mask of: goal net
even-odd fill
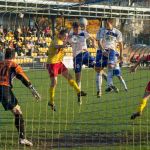
[[[25,73],[29,78],[34,87],[39,93],[41,97],[41,101],[36,101],[29,89],[24,86],[19,80],[13,79],[13,87],[12,91],[17,99],[24,117],[25,129],[25,135],[27,139],[33,143],[32,149],[81,149],[149,149],[149,104],[147,103],[150,92],[150,85],[147,86],[150,76],[149,70],[150,64],[150,31],[149,27],[150,19],[149,1],[140,2],[140,1],[101,1],[91,1],[80,3],[53,1],[42,1],[20,0],[16,1],[10,0],[5,1],[1,0],[0,5],[1,9],[0,14],[0,58],[3,62],[7,48],[15,51],[15,57],[13,60],[22,67]],[[87,31],[95,42],[95,48],[91,40],[86,40],[88,54],[96,61],[98,46],[97,34],[101,28],[104,28],[106,19],[111,18],[115,18],[114,28],[118,29],[122,34],[123,40],[123,64],[120,63],[121,74],[117,74],[113,71],[112,79],[114,85],[117,89],[108,90],[108,77],[103,77],[101,91],[98,96],[97,82],[98,74],[95,70],[95,65],[89,68],[87,65],[90,61],[88,57],[88,62],[84,64],[83,60],[81,60],[82,67],[81,74],[81,90],[86,92],[88,95],[82,98],[80,103],[76,91],[70,85],[67,80],[63,76],[63,72],[58,76],[57,80],[49,74],[47,68],[48,54],[51,58],[50,50],[55,39],[54,37],[58,36],[61,29],[67,28],[69,32],[73,32],[72,27],[73,22],[79,22],[79,18],[86,18],[88,23],[86,27]],[[0,119],[0,149],[12,150],[19,149],[29,149],[20,144],[17,130],[15,126],[15,122],[14,115],[8,110],[6,112],[1,104]],[[79,85],[79,72],[75,74],[73,50],[72,44],[68,43],[67,48],[63,50],[64,52],[63,62],[68,69],[73,78]],[[56,107],[56,111],[52,111],[53,107],[48,105],[52,91],[51,89],[52,85],[56,86],[54,94],[54,102]],[[75,35],[73,41],[78,47],[79,37],[83,35]],[[109,73],[107,65],[103,72]],[[118,42],[116,48],[119,53],[120,47]],[[139,66],[133,74],[134,68],[137,64]],[[2,73],[0,65],[0,73]],[[3,102],[2,96],[0,96]]]

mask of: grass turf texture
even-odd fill
[[[55,100],[57,111],[53,113],[51,109],[47,106],[47,102],[49,99],[49,94],[48,92],[50,81],[47,71],[30,71],[26,72],[34,85],[38,90],[42,97],[42,101],[37,103],[32,96],[29,90],[24,87],[19,81],[15,81],[14,86],[14,92],[20,103],[24,116],[26,124],[26,134],[29,140],[33,141],[34,145],[31,149],[51,149],[49,148],[58,149],[64,149],[68,148],[73,149],[116,149],[126,150],[133,149],[150,149],[149,140],[150,133],[149,124],[150,124],[149,115],[150,111],[148,105],[141,118],[134,121],[130,121],[130,115],[136,110],[137,106],[143,95],[145,87],[150,78],[150,74],[148,70],[140,70],[133,74],[129,73],[128,69],[123,69],[123,76],[127,83],[129,91],[125,92],[118,79],[115,76],[114,83],[120,89],[120,93],[105,93],[106,84],[103,80],[103,94],[101,99],[96,97],[95,76],[95,72],[91,69],[85,69],[82,73],[82,89],[88,93],[87,97],[82,99],[83,103],[80,107],[77,102],[77,97],[75,92],[63,77],[59,76],[58,80],[58,84],[56,89]],[[29,148],[18,145],[18,138],[16,129],[14,126],[14,122],[13,117],[9,111],[5,112],[2,106],[0,106],[0,149],[12,150],[21,149],[29,149]],[[73,71],[69,71],[74,75]]]

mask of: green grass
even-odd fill
[[[53,113],[47,105],[47,101],[49,100],[49,95],[48,91],[50,82],[47,71],[31,71],[27,72],[29,77],[42,96],[42,101],[37,103],[32,96],[29,90],[24,87],[21,83],[15,80],[14,85],[14,90],[21,106],[24,116],[26,124],[26,134],[29,139],[33,141],[34,145],[33,149],[47,150],[51,148],[56,149],[85,149],[100,149],[128,150],[132,149],[139,150],[150,149],[149,142],[150,131],[149,127],[150,121],[149,119],[150,111],[147,106],[141,118],[134,121],[134,122],[130,120],[130,115],[136,110],[137,106],[143,95],[145,87],[150,78],[150,74],[148,70],[140,70],[135,74],[130,74],[127,69],[123,69],[123,76],[127,83],[129,91],[125,92],[118,79],[115,76],[114,82],[120,90],[119,94],[113,93],[105,94],[106,83],[103,80],[103,95],[101,99],[96,98],[95,73],[92,69],[84,69],[82,75],[82,89],[88,93],[87,97],[83,99],[83,104],[79,107],[75,91],[71,88],[65,79],[59,76],[56,90],[55,101],[57,108],[57,112]],[[0,106],[0,144],[0,149],[12,150],[21,149],[31,149],[17,145],[18,138],[14,123],[13,117],[10,112],[4,111],[2,106]],[[72,75],[75,74],[71,70]]]

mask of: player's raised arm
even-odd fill
[[[24,85],[30,89],[34,97],[38,100],[42,99],[41,98],[41,96],[40,95],[31,83],[26,75],[21,67],[22,66],[17,65],[15,68],[16,78],[20,80]]]

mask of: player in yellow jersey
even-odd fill
[[[80,90],[79,86],[77,84],[73,79],[71,75],[65,65],[63,64],[64,50],[67,46],[66,45],[68,35],[67,30],[62,29],[54,39],[51,44],[48,52],[48,56],[47,67],[50,77],[51,83],[49,93],[50,91],[50,100],[48,104],[52,109],[54,111],[56,111],[56,108],[54,102],[55,90],[57,82],[57,76],[60,74],[67,79],[70,85],[76,90],[77,94],[78,97],[82,96],[86,96],[86,93]]]
[[[145,92],[141,101],[138,107],[137,112],[136,112],[131,115],[131,119],[135,119],[137,117],[141,116],[143,111],[147,104],[147,102],[150,97],[150,81],[149,81],[146,87]],[[146,59],[143,57],[134,65],[136,66],[131,67],[131,72],[135,72],[137,68],[141,62],[142,61]]]

